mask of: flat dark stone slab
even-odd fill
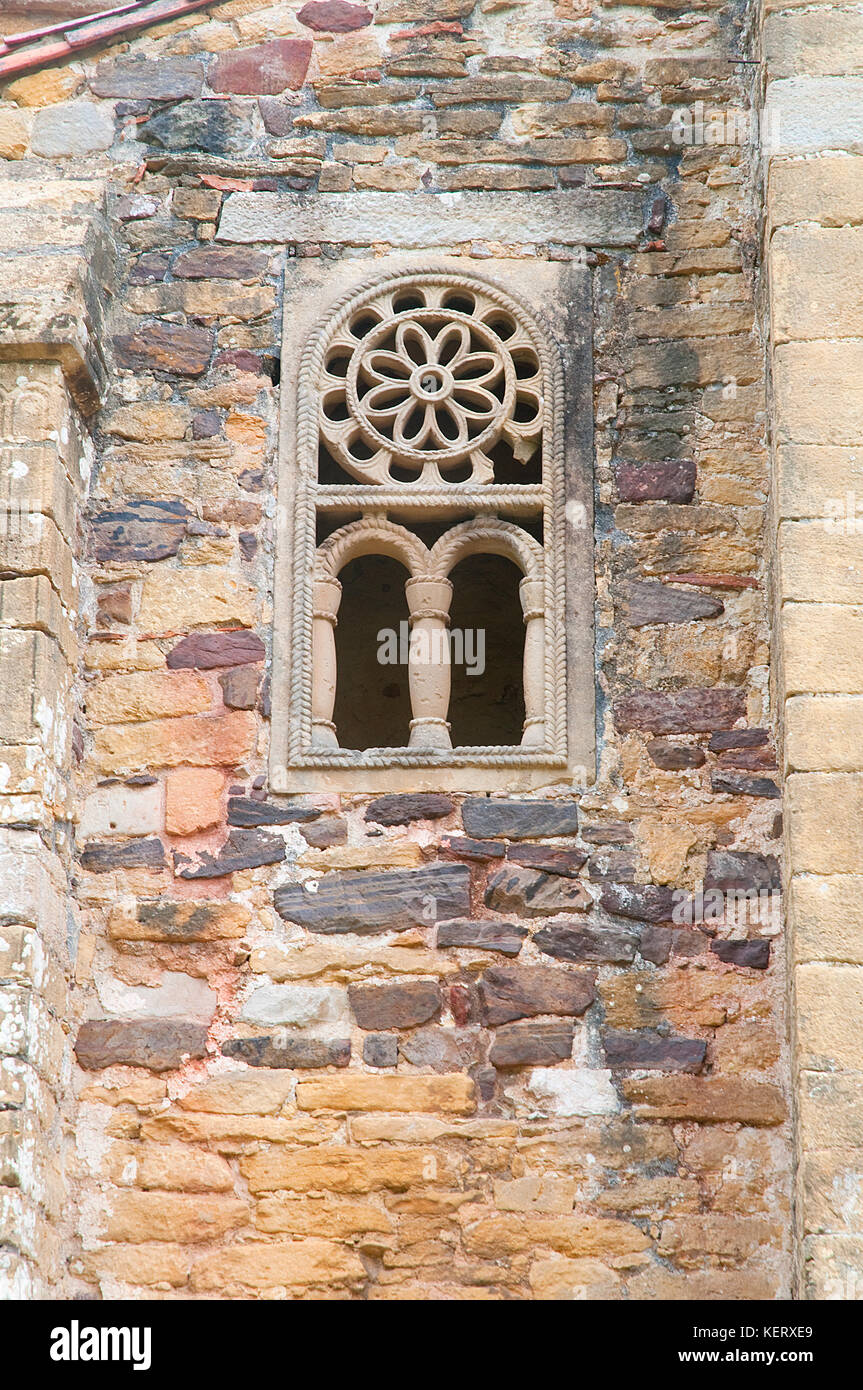
[[[675,904],[673,889],[658,885],[638,885],[605,883],[600,894],[600,905],[610,913],[641,921],[655,923],[672,921]]]
[[[175,555],[185,534],[189,513],[181,501],[133,500],[121,508],[100,512],[92,518],[90,525],[91,545],[95,558],[102,562],[157,561]]]
[[[395,872],[349,872],[329,874],[318,880],[317,891],[311,892],[299,885],[287,885],[275,891],[274,900],[275,908],[284,919],[324,934],[347,932],[370,934],[391,930],[405,930],[439,921],[468,915],[470,911],[470,870],[464,865],[452,864]]]
[[[345,1067],[349,1064],[351,1053],[351,1039],[323,1039],[291,1036],[284,1033],[274,1035],[231,1039],[222,1044],[222,1051],[224,1055],[241,1060],[252,1066],[291,1069],[304,1069],[330,1066]]]
[[[118,335],[113,340],[116,362],[125,369],[160,372],[189,377],[199,376],[206,370],[211,358],[215,337],[212,329],[152,319],[146,321],[132,335]],[[220,103],[208,102],[213,107]]]
[[[661,965],[667,962],[671,954],[674,933],[670,927],[665,927],[647,923],[643,928],[640,935],[639,952],[643,959],[655,965]]]
[[[693,460],[683,459],[618,464],[615,471],[619,501],[636,503],[662,500],[685,504],[693,500],[696,480],[696,465]]]
[[[744,771],[758,774],[778,771],[776,755],[773,749],[767,746],[750,748],[732,749],[721,752],[718,757],[718,771],[722,772],[727,769]]]
[[[395,794],[383,796],[372,801],[366,809],[364,816],[364,820],[387,826],[406,824],[418,820],[439,819],[449,815],[455,810],[455,804],[451,797],[436,793],[420,793],[416,794]]]
[[[711,942],[710,949],[719,959],[726,963],[741,967],[763,970],[768,967],[770,956],[770,942],[766,939],[755,939],[751,940],[715,940]]]
[[[556,1023],[517,1023],[500,1028],[496,1033],[489,1055],[489,1061],[496,1067],[503,1069],[525,1065],[546,1065],[569,1059],[572,1053],[574,1030],[572,1024]]]
[[[228,797],[228,824],[235,827],[248,828],[266,825],[304,823],[315,821],[320,817],[322,811],[311,806],[282,804],[247,797]]]
[[[206,1055],[207,1027],[203,1024],[185,1019],[159,1019],[142,1021],[96,1020],[84,1022],[79,1030],[75,1046],[76,1056],[81,1067],[87,1070],[97,1070],[115,1065],[141,1066],[153,1071],[171,1070],[181,1066],[185,1058],[200,1059]]]
[[[710,732],[716,729],[731,729],[737,721],[745,716],[745,693],[737,688],[694,688],[672,692],[638,690],[615,701],[614,714],[616,728],[621,732],[640,730],[655,734],[670,734],[690,732]]]
[[[631,1032],[615,1030],[603,1030],[602,1037],[607,1062],[610,1068],[635,1069],[651,1069],[682,1072],[698,1072],[703,1065],[707,1044],[704,1040],[670,1037],[665,1037],[651,1030],[642,1030]]]
[[[461,811],[464,828],[469,836],[490,839],[496,838],[519,839],[550,837],[576,834],[578,827],[578,808],[574,802],[554,801],[512,801],[488,798],[468,798]]]
[[[518,955],[528,932],[526,928],[512,921],[457,919],[439,924],[437,936],[437,948],[463,947],[487,950],[512,957]]]
[[[226,842],[215,856],[205,852],[200,853],[197,863],[193,863],[185,854],[175,851],[175,863],[178,868],[178,877],[189,880],[223,877],[237,871],[282,862],[286,856],[285,842],[280,836],[270,835],[258,830],[231,830]]]
[[[200,59],[160,57],[157,63],[145,59],[101,62],[90,79],[90,87],[95,95],[102,97],[152,101],[173,101],[199,97],[202,89],[204,72]]]
[[[165,853],[163,843],[158,838],[148,838],[109,843],[88,842],[83,848],[79,856],[81,867],[91,873],[104,873],[119,868],[141,868],[160,869],[165,866]]]
[[[624,613],[629,626],[637,627],[653,624],[673,624],[720,616],[724,611],[724,605],[721,600],[696,592],[673,588],[659,581],[645,580],[628,583]]]
[[[467,837],[444,836],[441,841],[441,852],[471,861],[486,861],[504,857],[506,846],[501,842],[490,840],[478,840]]]
[[[638,934],[617,928],[587,923],[583,926],[548,925],[535,934],[534,941],[541,951],[555,959],[577,963],[592,963],[627,964],[633,962],[638,944]]]
[[[703,889],[774,891],[781,890],[781,872],[779,862],[775,856],[745,851],[716,850],[708,853]]]
[[[631,826],[624,822],[610,822],[603,824],[585,824],[581,831],[581,839],[588,843],[599,846],[613,845],[630,843],[633,839],[633,832]]]
[[[584,884],[577,880],[555,874],[539,873],[516,864],[508,864],[495,872],[489,881],[484,900],[493,911],[510,912],[529,917],[551,916],[561,912],[585,912],[594,904]]]
[[[594,976],[589,973],[564,972],[547,966],[494,966],[484,973],[479,985],[479,992],[483,1021],[493,1026],[522,1018],[546,1014],[576,1016],[583,1014],[595,999]]]
[[[599,847],[590,857],[588,875],[591,882],[603,883],[609,881],[622,884],[631,884],[635,882],[636,855],[632,849],[623,848]]]
[[[349,1001],[358,1025],[368,1031],[382,1031],[415,1027],[436,1017],[441,1007],[440,989],[436,982],[427,980],[378,985],[351,984],[348,988]]]
[[[733,749],[757,748],[767,746],[769,739],[769,730],[760,728],[725,731],[718,731],[711,736],[708,745],[709,752],[720,752]]]
[[[711,787],[714,792],[750,796],[769,799],[780,799],[781,793],[776,781],[765,777],[752,777],[731,772],[715,772],[711,778]]]
[[[587,853],[578,849],[558,849],[550,846],[525,844],[511,844],[506,848],[506,858],[526,867],[553,874],[569,877],[576,877],[587,860]]]
[[[657,738],[649,741],[647,745],[647,751],[655,765],[663,770],[675,771],[698,768],[706,762],[706,755],[703,749],[697,746],[677,745],[666,739]]]
[[[214,669],[260,663],[264,660],[266,654],[263,641],[252,631],[242,631],[211,633],[193,633],[179,641],[167,655],[166,664],[170,669]]]

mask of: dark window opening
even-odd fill
[[[359,750],[388,747],[404,747],[408,743],[411,714],[407,666],[391,662],[406,650],[408,614],[405,592],[406,570],[399,562],[386,556],[368,555],[349,562],[338,575],[343,589],[335,634],[338,676],[334,716],[340,747]],[[390,641],[378,639],[382,630],[394,635]]]
[[[523,574],[513,562],[499,555],[477,554],[466,557],[449,574],[454,587],[451,609],[451,696],[449,716],[453,746],[518,745],[521,741],[525,716],[523,686],[524,623],[518,587]],[[464,659],[458,661],[460,641]]]
[[[511,445],[505,440],[500,440],[490,453],[494,469],[494,483],[502,485],[512,484],[525,485],[534,485],[542,482],[542,449],[539,441],[531,457],[523,462],[516,459]]]

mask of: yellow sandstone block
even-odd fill
[[[115,1194],[107,1222],[106,1236],[108,1240],[141,1243],[156,1241],[176,1242],[183,1244],[215,1240],[248,1221],[249,1212],[245,1202],[225,1197],[128,1191]]]
[[[365,1268],[356,1254],[330,1241],[311,1238],[297,1241],[250,1242],[218,1252],[199,1261],[192,1270],[191,1283],[195,1291],[221,1290],[234,1285],[257,1289],[354,1283],[359,1283],[366,1278]]]
[[[474,1082],[467,1076],[459,1074],[393,1077],[358,1074],[343,1076],[330,1076],[298,1083],[297,1104],[302,1111],[316,1109],[405,1112],[437,1112],[461,1114],[472,1114],[476,1107]]]

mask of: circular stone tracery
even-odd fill
[[[328,449],[348,474],[364,482],[419,481],[438,484],[458,468],[460,481],[483,483],[494,480],[490,452],[504,439],[522,464],[535,453],[541,435],[543,404],[540,360],[526,326],[493,295],[474,285],[453,285],[451,276],[427,276],[374,291],[335,329],[326,348],[321,379],[321,432]]]

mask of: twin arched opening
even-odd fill
[[[402,747],[442,751],[457,747],[539,747],[544,743],[544,642],[543,559],[541,546],[522,528],[491,516],[452,527],[430,549],[412,532],[379,516],[370,516],[339,529],[317,549],[313,609],[313,745],[321,749]]]

